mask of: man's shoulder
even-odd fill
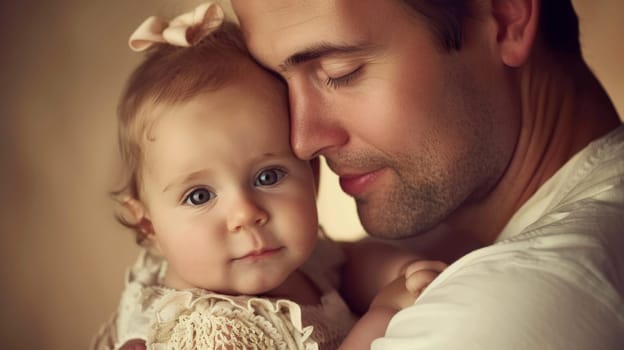
[[[582,215],[586,223],[600,224],[619,221],[619,211],[612,215],[611,208],[624,206],[624,126],[620,126],[606,135],[596,140],[590,144],[572,158],[538,189],[536,193],[516,212],[499,236],[498,241],[503,241],[533,230],[538,227],[550,226],[550,230],[559,225],[559,220],[568,217],[572,214]],[[568,222],[567,231],[571,228]]]
[[[450,266],[426,289],[413,306],[398,313],[390,323],[386,336],[378,341],[373,349],[424,349],[437,348],[442,349],[461,348],[465,349],[592,348],[616,349],[615,344],[624,344],[624,305],[621,292],[609,276],[613,265],[599,257],[604,247],[599,242],[578,237],[567,242],[561,236],[527,237],[504,242],[475,251]],[[586,257],[577,259],[578,254]]]

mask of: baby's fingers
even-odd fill
[[[423,260],[410,264],[405,271],[405,287],[411,294],[417,295],[421,293],[423,289],[429,285],[438,275],[442,271],[448,266],[445,263],[437,261],[427,261]]]
[[[410,275],[410,277],[406,279],[405,284],[405,288],[411,293],[416,296],[420,294],[424,289],[426,287],[437,277],[439,273],[435,271],[425,270],[420,270]]]
[[[423,260],[419,260],[408,265],[405,269],[405,274],[406,280],[412,274],[419,271],[424,270],[436,271],[438,273],[442,272],[448,265],[446,263],[439,261]]]

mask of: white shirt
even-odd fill
[[[385,337],[375,340],[372,350],[435,349],[489,350],[494,349],[624,349],[624,125],[591,144],[576,155],[537,191],[510,220],[495,244],[468,254],[447,268],[423,293],[412,306],[396,314],[389,324]]]

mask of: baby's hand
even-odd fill
[[[405,288],[416,297],[448,266],[446,263],[440,261],[420,260],[410,263],[405,269],[404,275],[405,279]]]
[[[413,262],[406,266],[402,276],[398,278],[380,290],[372,302],[370,307],[386,307],[397,311],[413,304],[416,298],[429,284],[434,278],[448,266],[444,263],[439,261],[421,260]]]

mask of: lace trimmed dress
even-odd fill
[[[230,296],[199,289],[177,291],[161,285],[167,263],[161,258],[144,249],[133,267],[129,269],[119,308],[108,323],[104,325],[94,340],[92,349],[101,350],[118,349],[129,340],[138,339],[145,341],[148,349],[160,350],[169,349],[277,349],[325,350],[337,348],[353,325],[356,319],[336,290],[338,283],[338,270],[344,259],[340,248],[333,242],[321,238],[312,256],[301,269],[322,292],[321,303],[317,305],[300,305],[287,299],[273,299],[250,296]]]

